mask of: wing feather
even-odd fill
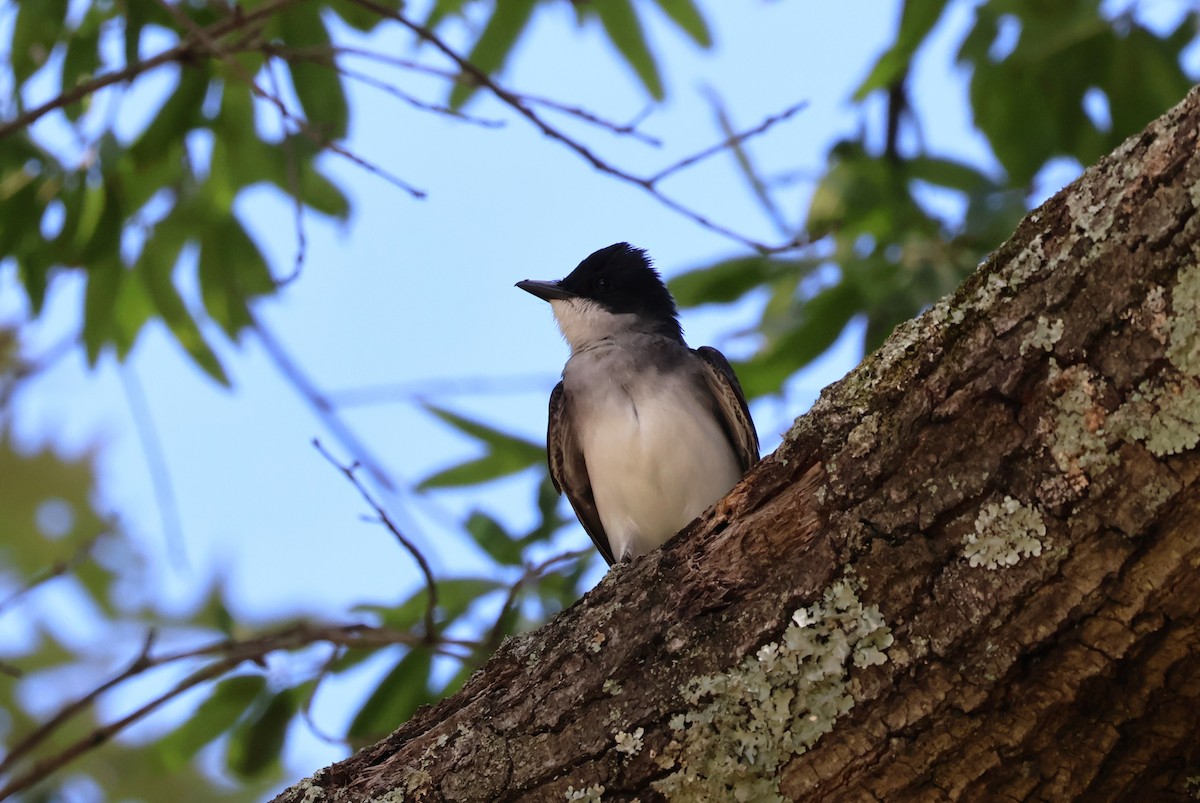
[[[550,397],[547,439],[547,454],[551,478],[555,488],[560,493],[565,493],[581,524],[609,565],[614,563],[612,551],[597,509],[582,449],[567,410],[568,403],[562,382],[558,382]]]
[[[759,440],[741,386],[730,364],[720,351],[707,345],[695,350],[705,365],[704,379],[715,400],[715,412],[738,459],[743,473],[759,461]]]

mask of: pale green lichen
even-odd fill
[[[1192,449],[1200,442],[1200,386],[1196,383],[1200,376],[1200,264],[1181,270],[1171,294],[1172,313],[1166,325],[1168,331],[1167,358],[1181,376],[1174,377],[1159,375],[1143,381],[1114,415],[1113,429],[1130,439],[1142,442],[1153,455],[1164,457]]]
[[[962,556],[968,560],[970,566],[991,569],[1014,565],[1024,557],[1040,556],[1043,545],[1041,539],[1046,536],[1046,528],[1041,513],[1035,508],[1024,505],[1010,496],[1006,496],[1000,503],[988,503],[981,508],[974,524],[974,530],[964,535]]]
[[[605,790],[604,786],[599,784],[596,784],[577,790],[572,786],[568,786],[565,796],[566,801],[578,801],[581,803],[602,803],[602,796]]]
[[[1172,313],[1169,326],[1169,343],[1167,355],[1172,364],[1185,375],[1195,377],[1200,375],[1200,265],[1193,265],[1179,272],[1172,294]]]
[[[1064,323],[1062,319],[1057,319],[1050,321],[1044,316],[1039,315],[1034,329],[1022,341],[1019,348],[1019,352],[1023,356],[1031,349],[1040,349],[1048,352],[1053,350],[1054,345],[1061,339],[1064,331]]]
[[[1086,366],[1072,366],[1060,372],[1052,361],[1052,372],[1049,381],[1062,387],[1053,403],[1057,413],[1052,431],[1048,434],[1051,455],[1062,473],[1082,486],[1088,485],[1087,477],[1097,477],[1117,462],[1117,456],[1109,451],[1109,433],[1105,431],[1106,412],[1100,400],[1102,390],[1099,379]]]
[[[602,686],[602,691],[611,696],[619,696],[623,690],[621,685],[619,682],[610,678],[605,680]]]
[[[828,586],[818,602],[795,611],[780,641],[768,643],[726,672],[696,678],[680,689],[690,708],[670,719],[674,745],[663,751],[679,765],[677,771],[655,783],[653,788],[674,800],[779,801],[778,778],[784,762],[808,749],[854,706],[849,670],[883,663],[894,638],[877,607],[861,603],[854,575],[848,575]]]
[[[621,753],[632,756],[641,751],[643,744],[644,729],[639,727],[631,733],[620,731],[616,733],[614,738],[616,750]]]
[[[1194,381],[1167,383],[1159,381],[1147,381],[1131,394],[1129,401],[1118,412],[1122,430],[1128,437],[1143,442],[1150,452],[1159,457],[1176,454],[1192,449],[1200,439],[1200,391]]]
[[[851,432],[847,439],[847,443],[851,456],[858,458],[863,456],[874,449],[877,441],[879,418],[878,413],[871,413],[862,420]]]

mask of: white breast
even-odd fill
[[[729,490],[742,474],[725,434],[703,398],[697,398],[695,381],[686,374],[663,374],[636,368],[633,356],[613,346],[576,354],[567,365],[564,378],[601,521],[616,559],[643,554],[665,542]]]

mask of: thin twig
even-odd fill
[[[140,673],[151,666],[149,654],[156,639],[156,633],[152,628],[146,635],[139,653],[126,669],[87,693],[61,708],[55,715],[41,724],[11,748],[0,763],[0,774],[7,772],[19,758],[32,750],[43,742],[66,722],[90,706],[100,695]],[[0,792],[0,801],[6,796]]]
[[[427,594],[424,616],[426,637],[432,643],[436,641],[435,609],[438,601],[436,581],[426,558],[413,542],[406,537],[385,510],[373,497],[358,478],[355,471],[357,464],[343,465],[332,456],[321,444],[319,440],[313,439],[313,445],[323,457],[335,467],[350,481],[370,507],[374,510],[379,519],[416,561],[424,578]]]
[[[131,363],[121,363],[119,373],[147,467],[150,474],[171,565],[178,571],[184,571],[188,565],[182,524],[172,483],[169,464],[164,453],[145,393]]]
[[[103,744],[129,725],[198,684],[222,676],[246,660],[262,664],[268,654],[284,650],[296,650],[318,643],[327,643],[342,647],[382,647],[402,644],[410,646],[431,646],[427,638],[410,633],[360,624],[321,626],[300,623],[245,640],[220,639],[204,646],[156,656],[152,654],[155,638],[154,630],[149,632],[137,656],[125,670],[63,707],[52,717],[26,736],[8,752],[0,763],[0,775],[9,774],[18,760],[43,743],[67,722],[89,708],[101,695],[147,670],[191,659],[206,658],[215,659],[165,693],[140,707],[131,714],[98,728],[54,754],[38,762],[28,771],[0,789],[0,800],[34,784],[84,753]],[[452,645],[474,653],[482,646],[477,642],[454,639],[442,639],[432,646],[437,652],[462,660],[467,656],[446,648]]]
[[[463,83],[465,79],[461,71],[455,71],[437,67],[413,60],[361,48],[346,46],[322,46],[304,48],[274,48],[285,58],[299,58],[329,63],[331,54],[353,56],[443,79],[455,83]],[[568,105],[550,98],[509,90],[516,97],[529,104],[546,107],[622,136],[628,136],[656,147],[661,146],[661,141],[638,130],[637,126],[646,116],[645,110],[628,123],[615,123],[581,107]],[[466,118],[468,122],[479,122],[478,118],[472,118],[457,110],[434,107],[431,111],[445,111],[456,117]],[[337,68],[344,74],[351,75],[341,66]]]
[[[299,367],[270,331],[263,324],[253,312],[251,325],[269,356],[281,373],[313,408],[324,425],[350,452],[354,457],[381,486],[390,491],[395,491],[394,483],[366,446],[340,418],[334,406]]]
[[[177,44],[148,59],[130,64],[119,70],[97,76],[90,80],[79,83],[51,100],[23,112],[0,125],[0,140],[27,127],[52,111],[68,106],[111,85],[127,82],[148,71],[170,62],[185,61],[198,55],[197,40],[192,37],[185,37]],[[250,11],[238,10],[209,26],[205,31],[208,37],[215,39],[234,31],[250,27],[254,23],[300,1],[298,0],[272,0]]]
[[[459,121],[487,128],[499,128],[505,126],[505,121],[483,118],[470,115],[441,104],[429,103],[413,96],[386,82],[366,73],[350,69],[335,62],[331,54],[342,49],[324,47],[321,52],[310,49],[292,49],[269,45],[264,49],[287,62],[298,61],[307,61],[329,67],[348,79],[354,80],[396,98],[418,110],[444,115]],[[453,78],[447,71],[440,71],[439,76]]]
[[[653,175],[647,180],[652,184],[656,184],[675,173],[692,166],[701,161],[723,152],[756,136],[765,132],[778,123],[785,121],[809,106],[808,101],[801,101],[774,115],[769,116],[753,128],[727,137],[719,143],[704,149],[673,164]]]
[[[663,193],[647,178],[634,175],[607,162],[582,143],[565,134],[546,122],[516,94],[502,87],[485,72],[460,55],[431,30],[409,19],[401,13],[373,0],[352,0],[357,4],[383,17],[396,21],[427,42],[456,64],[461,71],[527,120],[545,135],[574,152],[598,171],[639,187],[652,196],[663,206],[707,229],[761,253],[775,253],[793,249],[805,243],[806,239],[802,234],[776,245],[765,244],[718,223],[688,206]]]
[[[160,5],[204,44],[210,54],[225,63],[232,73],[250,89],[253,94],[275,107],[283,118],[292,123],[320,149],[326,149],[348,160],[374,175],[378,176],[417,199],[424,199],[428,193],[413,186],[396,175],[360,156],[321,133],[308,121],[294,114],[280,98],[262,88],[239,62],[227,52],[193,20],[177,7],[164,0],[156,0]]]
[[[282,144],[284,150],[286,179],[288,183],[288,188],[293,200],[294,229],[297,241],[297,249],[292,272],[286,276],[278,280],[277,285],[281,287],[291,283],[301,275],[307,252],[307,242],[304,221],[305,207],[302,198],[294,144],[288,133],[287,119],[281,112],[280,117],[280,127],[283,133]],[[282,97],[282,89],[274,68],[274,61],[268,56],[265,65],[265,70],[271,82],[274,93],[277,97]]]
[[[50,581],[65,574],[89,557],[94,546],[101,537],[109,534],[110,530],[106,530],[82,541],[68,557],[55,563],[28,580],[25,585],[0,602],[0,614],[37,588]]]
[[[503,631],[504,619],[515,602],[518,595],[523,588],[534,580],[538,579],[549,569],[556,564],[580,559],[585,557],[591,553],[592,549],[581,549],[558,554],[534,566],[526,565],[523,574],[511,586],[500,611],[496,618],[488,636],[484,641],[489,653],[496,649],[504,635]]]

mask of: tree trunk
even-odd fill
[[[1186,800],[1200,794],[1200,460],[1195,447],[1200,434],[1200,89],[1027,218],[955,295],[903,327],[794,425],[783,444],[708,514],[660,551],[612,571],[585,599],[537,631],[508,641],[459,694],[417,714],[388,738],[284,792],[277,801],[852,800]]]

